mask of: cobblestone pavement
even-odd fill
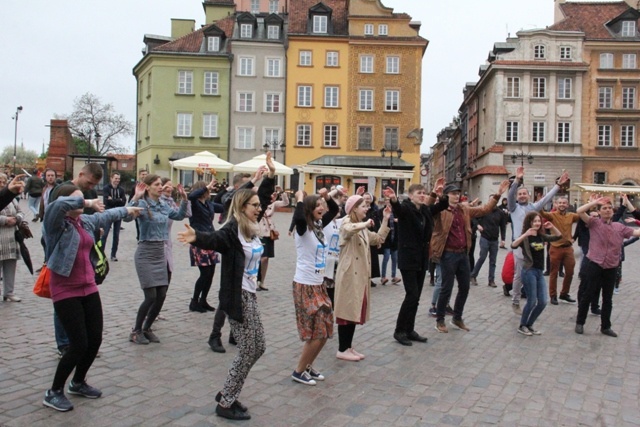
[[[402,286],[378,286],[372,290],[372,321],[357,328],[353,345],[368,358],[356,363],[336,360],[337,336],[330,340],[314,365],[327,377],[314,388],[291,382],[290,376],[302,348],[295,325],[291,286],[296,258],[292,239],[282,232],[266,283],[270,290],[258,294],[267,340],[267,351],[250,372],[241,397],[253,417],[246,426],[488,426],[640,426],[640,350],[638,260],[640,245],[628,246],[621,295],[614,296],[613,327],[620,335],[615,339],[599,334],[599,318],[590,315],[582,337],[573,332],[576,307],[572,305],[547,306],[536,325],[544,334],[528,338],[516,333],[518,319],[500,288],[487,287],[488,260],[478,279],[479,285],[471,289],[464,317],[471,331],[467,333],[451,328],[449,334],[438,334],[427,312],[433,288],[426,284],[415,329],[429,338],[429,343],[403,347],[392,339],[396,316],[404,294]],[[189,267],[187,249],[179,244],[174,245],[176,270],[162,314],[168,319],[153,326],[162,343],[138,347],[127,340],[142,295],[132,261],[135,248],[135,226],[125,223],[119,253],[101,290],[105,320],[104,339],[99,356],[89,372],[89,382],[104,391],[103,398],[92,400],[69,396],[76,408],[68,413],[59,413],[42,406],[43,393],[50,385],[57,362],[50,301],[31,294],[33,279],[20,264],[15,292],[24,299],[19,303],[0,302],[0,426],[156,426],[165,425],[190,426],[233,425],[215,415],[214,395],[221,389],[235,351],[228,343],[226,354],[214,354],[206,344],[214,315],[188,312],[188,305],[198,269]],[[39,223],[31,223],[35,238],[28,242],[36,265],[42,260]],[[286,230],[291,214],[278,213],[275,220],[280,230]],[[220,276],[216,274],[210,303],[216,304]],[[500,249],[498,272],[507,251]],[[175,223],[173,236],[183,225]],[[577,293],[576,279],[571,292]]]

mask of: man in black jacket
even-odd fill
[[[490,213],[478,219],[478,229],[481,233],[480,244],[480,254],[471,274],[470,284],[477,285],[477,277],[481,268],[485,261],[488,253],[490,262],[488,278],[488,286],[492,287],[496,287],[495,280],[495,275],[497,255],[499,248],[499,244],[498,240],[500,237],[500,244],[504,247],[505,240],[507,217],[500,206],[496,206]]]
[[[0,191],[0,210],[4,209],[9,203],[23,191],[25,183],[21,180],[26,175],[22,174],[14,177],[8,184],[5,188]]]
[[[103,187],[103,200],[106,209],[111,209],[126,206],[126,195],[124,189],[120,185],[121,175],[117,172],[113,172],[111,175],[110,183]],[[111,253],[111,261],[117,261],[117,253],[119,241],[119,236],[122,220],[113,222],[113,235]],[[103,249],[105,249],[111,226],[104,231],[102,242]]]
[[[399,203],[394,191],[388,187],[383,192],[384,196],[390,199],[394,216],[398,219],[398,264],[400,268],[405,289],[405,297],[400,309],[397,320],[394,337],[400,344],[411,347],[412,341],[427,342],[427,338],[419,335],[414,329],[417,312],[425,278],[429,263],[429,247],[434,223],[433,216],[448,208],[448,198],[444,197],[438,203],[432,204],[442,191],[445,179],[441,178],[436,182],[434,192],[428,197],[423,186],[419,184],[413,184],[408,188],[409,199]]]

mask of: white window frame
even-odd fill
[[[265,71],[264,73],[265,77],[276,78],[282,77],[282,58],[267,57],[265,60]]]
[[[207,39],[207,50],[210,52],[216,52],[220,50],[220,37],[218,36],[208,36]]]
[[[282,128],[263,127],[264,142],[270,144],[270,151],[274,149],[277,150],[281,150],[281,147],[271,145],[272,144],[279,144],[282,140],[281,136],[282,132]]]
[[[568,77],[558,77],[557,81],[558,99],[572,99],[572,78]]]
[[[313,107],[313,87],[310,85],[299,85],[297,89],[297,107]]]
[[[385,91],[385,106],[384,111],[389,112],[400,112],[400,90],[396,89],[389,89]]]
[[[389,28],[387,24],[379,24],[378,27],[378,36],[388,36],[389,32]]]
[[[178,70],[178,94],[193,94],[193,71],[189,70]]]
[[[635,147],[635,135],[636,129],[635,125],[629,125],[625,124],[620,126],[620,147]]]
[[[508,142],[519,142],[519,121],[508,121],[506,122],[505,131],[505,141]]]
[[[612,146],[612,125],[609,124],[605,125],[598,125],[598,147],[608,147]]]
[[[532,123],[532,142],[545,142],[546,134],[546,122],[543,122],[535,121],[533,122]]]
[[[314,34],[327,34],[328,30],[328,16],[324,15],[313,15],[312,32]]]
[[[636,69],[637,67],[637,55],[634,53],[627,53],[622,55],[622,68],[625,69]]]
[[[636,109],[636,87],[622,87],[622,109]]]
[[[254,14],[260,13],[260,0],[251,0],[251,6],[250,4],[251,13]]]
[[[328,147],[335,148],[339,147],[339,124],[324,124],[323,127],[323,147]]]
[[[219,73],[215,71],[204,71],[204,82],[203,93],[206,95],[219,95]]]
[[[399,147],[399,128],[397,127],[390,126],[384,128],[384,142],[383,142],[385,150],[397,150]]]
[[[255,128],[250,126],[236,126],[236,149],[243,150],[250,150],[255,148]]]
[[[312,125],[307,123],[302,124],[298,124],[296,127],[296,146],[308,147],[312,146]]]
[[[248,113],[255,112],[255,92],[251,91],[237,91],[237,105],[236,112],[243,112]]]
[[[537,60],[546,58],[546,46],[541,44],[534,46],[534,59],[538,59]]]
[[[255,57],[247,56],[239,56],[238,61],[238,67],[237,72],[238,76],[242,76],[251,77],[255,76]]]
[[[598,89],[598,109],[609,109],[613,108],[613,87],[607,86],[600,86]]]
[[[366,36],[370,36],[374,35],[374,24],[364,24],[364,35]]]
[[[362,125],[358,126],[357,145],[357,150],[373,150],[373,126],[369,125]],[[363,130],[368,130],[368,135],[363,134]]]
[[[181,137],[192,137],[192,129],[193,117],[192,113],[177,113],[177,121],[176,136]]]
[[[264,113],[283,113],[282,99],[283,101],[283,92],[264,92]]]
[[[386,74],[399,74],[400,72],[400,57],[398,56],[387,56],[386,59]]]
[[[299,51],[299,66],[312,66],[312,51],[306,50],[303,50]]]
[[[240,26],[240,37],[243,38],[252,38],[253,36],[253,24],[243,23]]]
[[[637,24],[636,21],[622,21],[621,32],[621,36],[624,37],[635,37],[637,32],[636,28]]]
[[[532,98],[539,99],[547,99],[547,92],[546,77],[532,77]]]
[[[325,86],[324,91],[324,108],[339,108],[339,102],[340,90],[339,86]]]
[[[571,60],[572,58],[572,48],[569,46],[560,46],[560,50],[559,54],[560,60]]]
[[[327,51],[326,54],[326,67],[339,67],[339,52],[337,51]]]
[[[571,143],[571,122],[557,122],[557,143]]]
[[[507,89],[506,98],[521,98],[521,81],[520,77],[507,77]]]
[[[360,57],[360,61],[359,72],[362,73],[370,74],[374,73],[374,56],[372,55],[361,55]]]
[[[214,113],[203,113],[203,126],[202,137],[218,137],[218,114]]]
[[[278,0],[269,0],[269,13],[278,13],[278,10],[279,4]]]
[[[358,97],[359,101],[359,106],[358,111],[374,111],[374,89],[359,89],[359,93]]]
[[[279,40],[280,38],[280,27],[277,25],[268,25],[267,28],[267,39],[274,40]]]
[[[610,69],[614,68],[614,57],[613,53],[606,53],[606,52],[600,54],[599,64],[599,68],[602,69]]]

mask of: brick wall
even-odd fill
[[[62,178],[66,171],[72,172],[72,162],[68,160],[67,155],[71,153],[72,139],[71,133],[69,129],[67,120],[50,120],[50,138],[48,154],[46,162],[46,166],[56,171],[58,177]]]

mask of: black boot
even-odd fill
[[[196,312],[205,313],[207,310],[199,304],[197,300],[193,299],[192,299],[189,306],[189,310],[192,311]]]
[[[222,344],[221,339],[220,337],[210,337],[208,343],[212,351],[219,353],[225,353],[226,351]]]
[[[199,304],[199,305],[207,311],[215,311],[215,309],[213,306],[209,305],[205,299],[200,299]]]

